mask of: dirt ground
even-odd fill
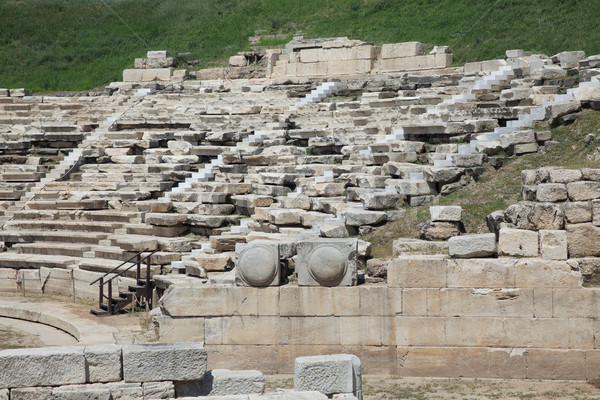
[[[363,383],[364,400],[386,400],[399,399],[422,400],[520,400],[527,399],[544,400],[548,399],[557,400],[595,400],[600,399],[600,389],[585,381],[516,380],[490,379],[422,378],[379,376],[363,376]],[[267,377],[267,391],[272,392],[278,389],[293,388],[293,375],[273,375]]]

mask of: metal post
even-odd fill
[[[112,281],[109,281],[108,286],[108,311],[109,315],[113,315],[113,311],[112,294]]]
[[[138,252],[137,257],[136,278],[136,285],[138,285],[141,278],[141,253],[139,253]]]
[[[99,281],[99,310],[102,310],[103,297],[103,292],[104,286],[103,288],[104,279],[102,276]]]
[[[149,305],[149,308],[152,309],[152,288],[150,284],[150,273],[151,263],[150,258],[152,257],[148,257],[146,260],[146,278],[145,276],[146,285],[145,289],[146,295],[146,304]]]

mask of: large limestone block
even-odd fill
[[[28,387],[41,386],[53,386],[85,383],[86,379],[85,368],[84,349],[80,347],[50,347],[41,348],[6,350],[0,351],[0,388]]]
[[[525,288],[538,287],[555,288],[553,287],[566,288],[576,288],[581,287],[582,281],[582,277],[581,272],[572,268],[570,263],[565,261],[549,260],[545,260],[538,258],[518,260],[515,266],[515,278],[516,286]]]
[[[263,394],[265,390],[266,384],[265,377],[260,371],[252,370],[239,370],[233,371],[225,369],[215,369],[207,372],[200,386],[199,396],[221,396],[251,394]]]
[[[10,390],[10,398],[13,400],[29,400],[48,399],[52,398],[52,387],[26,387],[24,388],[14,388]],[[8,395],[6,399],[8,400]]]
[[[560,67],[565,69],[576,68],[579,66],[579,61],[585,58],[585,51],[565,51],[552,56],[552,61],[555,62],[560,63]]]
[[[231,56],[228,61],[230,66],[237,67],[243,67],[247,65],[247,61],[244,55],[235,55],[235,56]]]
[[[595,226],[591,223],[584,223],[582,224],[575,224],[571,225],[567,224],[565,228],[567,233],[567,244],[569,256],[571,258],[586,257],[600,256],[600,246],[597,244],[600,243],[600,227]]]
[[[574,182],[567,184],[567,188],[569,199],[572,201],[581,201],[592,200],[600,198],[600,182],[588,181],[580,181],[578,182]]]
[[[294,389],[298,391],[318,391],[326,395],[330,396],[337,393],[352,393],[362,398],[362,369],[360,360],[356,356],[347,354],[338,354],[334,355],[299,357],[295,359],[294,380]]]
[[[253,286],[257,287],[274,286],[279,286],[281,279],[281,273],[279,248],[279,244],[266,240],[255,240],[249,243],[240,243],[236,244],[236,284],[242,286]]]
[[[549,260],[565,260],[568,258],[567,237],[566,231],[560,230],[539,230],[539,243],[541,258]]]
[[[489,259],[466,259],[448,260],[447,272],[446,277],[447,283],[447,287],[468,288],[474,287],[479,288],[515,287],[515,275],[514,270],[515,260],[506,258],[491,258]]]
[[[439,288],[446,287],[446,274],[448,261],[440,256],[422,256],[417,255],[413,256],[401,256],[389,263],[387,271],[388,285],[390,287]]]
[[[461,235],[465,230],[461,222],[449,222],[441,221],[433,222],[428,220],[420,224],[419,229],[419,238],[425,240],[447,240],[451,237]]]
[[[365,210],[357,208],[346,208],[342,213],[346,225],[351,226],[376,225],[380,224],[387,220],[387,214],[382,211],[377,211]]]
[[[566,185],[559,183],[542,183],[537,186],[536,197],[538,201],[543,202],[559,202],[564,201],[568,199]]]
[[[528,230],[504,228],[500,229],[498,245],[498,254],[501,256],[512,256],[533,257],[537,257],[539,253],[539,237],[538,232]]]
[[[571,224],[583,223],[592,221],[592,203],[589,201],[585,201],[583,202],[565,202],[563,205],[563,210],[565,218],[565,222]]]
[[[419,42],[403,42],[401,43],[383,44],[381,48],[381,57],[385,59],[409,57],[417,56],[423,54],[424,50],[423,44]]]
[[[563,228],[564,222],[564,212],[560,206],[549,202],[539,203],[535,202],[523,201],[509,206],[504,213],[504,218],[506,222],[513,224],[516,228],[530,230],[539,230],[543,229],[550,230],[559,230]]]
[[[207,272],[222,271],[230,270],[233,267],[232,252],[224,252],[226,253],[208,254],[196,254],[195,258],[199,265]]]
[[[204,317],[221,316],[242,315],[256,315],[257,311],[256,289],[249,287],[221,286],[214,285],[192,286],[191,287],[174,285],[169,287],[159,301],[164,313],[172,317]],[[264,287],[263,291],[268,290]]]
[[[463,316],[517,317],[522,318],[533,317],[534,307],[534,288],[479,288],[475,289],[469,288],[448,288],[434,292],[428,291],[426,301],[427,315],[452,317]]]
[[[87,382],[93,383],[98,382],[107,382],[120,381],[122,378],[121,374],[122,370],[121,353],[121,346],[117,345],[105,344],[107,345],[101,345],[89,346],[85,348],[84,353],[86,364],[86,370]]]
[[[458,206],[431,206],[429,209],[432,221],[460,222],[462,218],[462,207]]]
[[[206,371],[207,359],[207,354],[203,343],[175,343],[163,344],[144,344],[123,346],[123,379],[127,382],[173,381],[201,380]]]
[[[10,268],[0,268],[0,293],[13,293],[18,291],[17,280],[17,270]]]
[[[467,235],[451,237],[448,241],[450,255],[459,258],[465,258],[488,257],[496,254],[496,238],[495,234],[491,233],[489,234]]]
[[[303,286],[353,286],[357,284],[358,243],[356,239],[325,239],[323,240],[307,240],[299,241],[297,245],[297,252],[296,269],[298,276],[298,285]]]
[[[142,385],[144,400],[157,399],[169,399],[175,397],[175,390],[173,382],[168,381],[164,382],[146,382],[142,383]]]
[[[438,254],[448,254],[448,242],[433,242],[425,240],[406,238],[400,238],[393,241],[393,255],[396,256],[400,255],[419,254],[427,255]]]

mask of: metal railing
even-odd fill
[[[146,249],[139,252],[89,284],[92,285],[99,281],[99,309],[102,310],[103,301],[107,298],[107,310],[109,315],[113,315],[115,312],[113,303],[112,288],[112,280],[121,276],[135,266],[136,268],[136,285],[139,285],[141,280],[141,264],[146,260],[146,269],[143,295],[146,299],[146,303],[151,310],[152,306],[152,292],[150,266],[151,268],[150,258],[153,254],[159,251],[158,249],[152,251],[148,254],[142,257],[142,253],[146,252],[150,249]],[[104,279],[109,275],[115,273],[118,269],[130,262],[133,264],[120,271],[110,278],[106,280]],[[104,295],[104,285],[108,284],[107,291],[107,296]]]

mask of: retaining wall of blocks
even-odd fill
[[[8,350],[0,351],[0,398],[18,399],[23,398],[43,398],[66,399],[76,395],[80,398],[126,398],[149,399],[175,397],[177,391],[185,391],[185,387],[202,379],[206,371],[207,354],[202,343],[172,343],[168,344],[128,345],[99,345],[83,347],[55,347]]]
[[[291,373],[290,360],[299,356],[339,353],[353,353],[361,359],[364,373],[415,376],[556,379],[589,379],[600,375],[600,324],[597,320],[597,305],[600,298],[600,289],[583,287],[577,260],[544,260],[540,258],[450,259],[439,256],[402,256],[389,263],[387,285],[348,287],[274,287],[260,288],[224,286],[170,287],[161,300],[161,315],[155,310],[153,318],[159,328],[161,340],[205,340],[211,368],[252,368],[268,373]]]

